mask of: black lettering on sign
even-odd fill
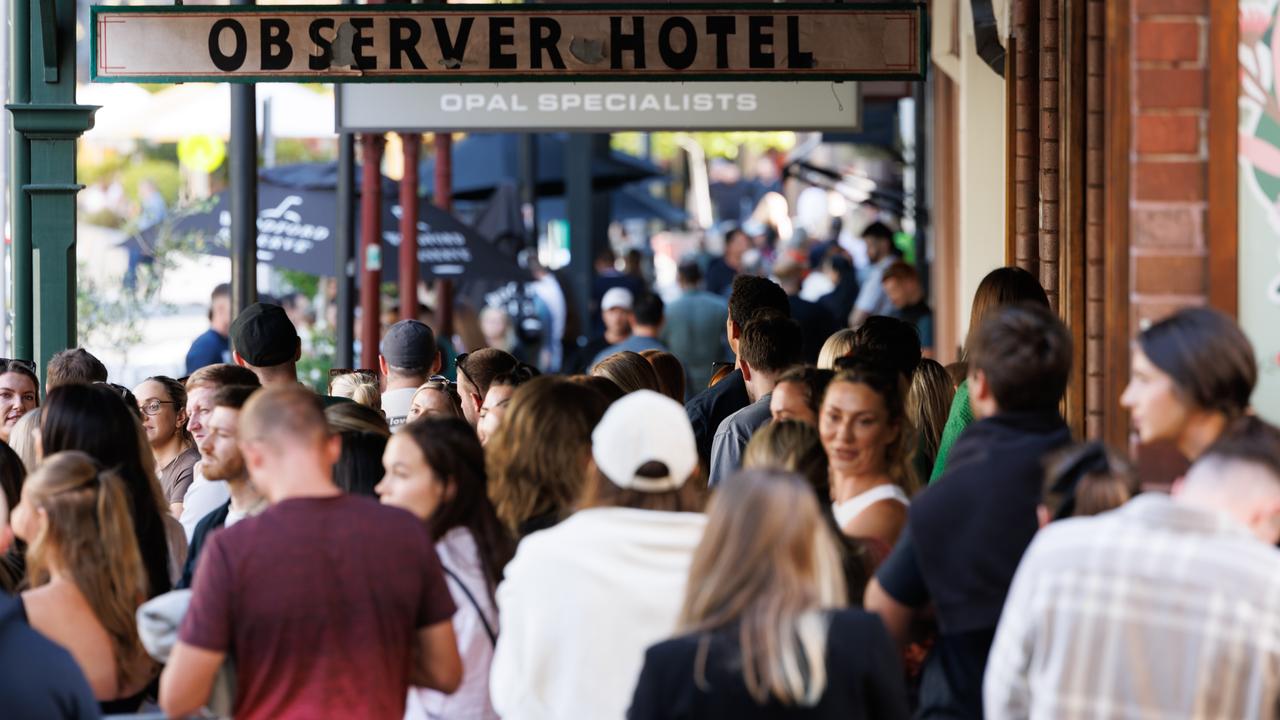
[[[773,39],[772,31],[773,16],[748,16],[748,37],[749,41],[748,50],[749,68],[774,68]],[[770,48],[767,53],[764,48]]]
[[[421,39],[422,31],[417,21],[409,18],[390,18],[390,69],[395,70],[402,69],[404,56],[408,58],[410,66],[415,70],[425,70],[426,66],[418,52],[416,47]]]
[[[814,68],[813,53],[802,51],[800,47],[799,18],[795,16],[787,16],[788,67],[798,69]]]
[[[289,34],[289,27],[287,21],[280,19],[268,19],[260,20],[260,62],[262,70],[286,70],[293,60],[293,51],[288,42]]]
[[[352,52],[356,68],[362,70],[377,70],[377,56],[364,56],[363,49],[372,48],[375,39],[370,35],[365,35],[365,30],[372,30],[374,23],[373,18],[352,18],[349,23],[357,31],[352,43]]]
[[[443,58],[445,66],[451,68],[461,68],[471,29],[474,21],[474,17],[465,17],[461,20],[457,36],[453,38],[449,37],[447,24],[444,18],[433,18],[432,23]]]
[[[664,64],[671,69],[682,70],[691,66],[696,58],[697,50],[697,40],[694,27],[691,21],[683,17],[671,17],[664,22],[660,29],[658,39],[658,48]],[[677,52],[673,47],[672,34],[677,29],[681,31],[684,37],[682,50]]]
[[[725,69],[729,68],[727,36],[736,33],[736,16],[708,16],[706,22],[706,32],[716,38],[716,69]]]
[[[514,45],[514,33],[505,31],[514,31],[515,17],[489,17],[489,65],[491,69],[515,69],[517,64],[516,55],[510,52],[503,52],[504,48]]]
[[[320,71],[327,70],[331,67],[332,55],[332,42],[321,35],[320,30],[325,29],[333,30],[335,26],[334,20],[330,18],[321,18],[313,21],[309,27],[309,36],[311,41],[321,53],[309,56],[309,69]]]
[[[242,66],[247,56],[247,38],[244,28],[240,22],[232,19],[221,19],[214,23],[209,33],[208,46],[211,60],[219,70],[226,72],[234,72]],[[220,41],[223,31],[228,29],[232,30],[233,42],[233,49],[230,54],[224,54],[221,49]]]
[[[611,16],[610,21],[611,32],[609,47],[612,69],[622,69],[622,52],[629,52],[633,53],[633,67],[638,70],[645,69],[645,52],[643,25],[643,17],[632,17],[632,32],[628,34],[623,34],[622,27],[623,18],[619,16]]]
[[[558,22],[551,18],[543,17],[531,17],[529,21],[530,25],[530,68],[535,69],[543,69],[543,56],[545,52],[553,68],[562,70],[566,68],[558,47],[562,32]]]

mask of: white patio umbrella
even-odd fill
[[[178,85],[152,95],[134,84],[93,84],[80,89],[79,99],[81,103],[102,105],[94,131],[87,134],[90,139],[144,139],[156,142],[174,142],[190,136],[201,135],[229,138],[230,116],[230,85],[189,83]],[[262,106],[267,99],[271,99],[272,131],[276,137],[308,138],[333,135],[335,114],[332,92],[327,88],[320,92],[296,84],[258,84],[257,88],[258,128],[261,133],[263,117]]]

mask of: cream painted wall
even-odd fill
[[[965,338],[973,295],[982,278],[993,269],[1005,264],[1005,190],[1006,186],[1005,137],[1006,127],[1005,82],[976,53],[970,2],[960,2],[961,51],[954,68],[959,86],[959,169],[960,185],[958,189],[959,231],[957,297],[953,299],[959,309],[959,338]]]

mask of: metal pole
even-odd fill
[[[572,303],[581,321],[581,332],[589,336],[593,332],[594,320],[590,312],[590,296],[595,250],[591,231],[595,224],[592,191],[592,136],[584,133],[572,133],[565,146],[566,203],[569,223],[570,246],[569,274],[571,279],[570,296],[567,301]],[[583,338],[574,338],[574,346],[581,346]]]
[[[236,83],[231,86],[231,112],[229,166],[231,221],[232,311],[234,316],[257,300],[257,227],[258,209],[257,184],[258,158],[256,118],[256,86],[251,83]],[[232,5],[253,5],[256,0],[232,0]]]
[[[13,353],[16,358],[34,359],[34,317],[30,202],[24,188],[30,181],[30,144],[12,125],[10,131],[12,154],[9,184],[11,204],[11,238],[13,281],[14,335]],[[29,103],[31,99],[30,76],[32,24],[30,16],[31,2],[10,2],[10,37],[12,92],[10,103],[17,105]]]
[[[381,135],[363,134],[361,138],[362,157],[361,216],[361,249],[362,255],[360,289],[361,321],[360,326],[361,356],[361,368],[378,368],[381,305],[380,300],[381,268],[381,163],[385,140]]]
[[[336,342],[334,367],[353,367],[354,335],[355,259],[355,240],[356,236],[355,217],[355,163],[354,134],[343,132],[339,138],[339,150],[337,188],[336,277]]]
[[[20,69],[28,73],[29,102],[8,105],[14,128],[24,135],[29,151],[22,188],[27,200],[20,204],[28,214],[26,232],[31,261],[27,269],[31,295],[27,298],[33,336],[30,356],[43,369],[53,353],[76,344],[76,194],[83,187],[76,183],[76,143],[81,134],[92,126],[95,107],[75,104],[76,53],[74,40],[76,29],[75,0],[58,0],[52,4],[53,15],[41,13],[28,28],[32,37],[44,38],[38,48],[20,61]]]
[[[10,322],[9,313],[10,306],[9,291],[8,242],[4,242],[0,247],[0,356],[9,357],[10,342],[9,337]],[[10,130],[9,113],[0,113],[0,183],[0,187],[8,187],[10,177],[9,166]],[[10,101],[9,91],[11,86],[9,74],[9,34],[7,27],[0,29],[0,95],[6,103]],[[7,240],[8,201],[0,195],[0,240]],[[0,21],[7,23],[8,17]]]
[[[526,247],[536,252],[539,238],[539,228],[537,216],[537,165],[538,161],[536,135],[532,133],[522,133],[519,137],[520,167],[521,177],[520,187],[523,218],[525,222],[526,238]]]
[[[436,133],[434,137],[434,146],[436,157],[434,181],[436,190],[434,201],[436,206],[447,211],[452,210],[452,133]],[[448,280],[437,280],[437,315],[440,326],[437,330],[446,337],[451,337],[454,332],[453,303],[453,291],[452,282]]]
[[[929,222],[928,197],[928,147],[929,137],[927,120],[930,114],[926,112],[931,94],[927,83],[922,81],[914,83],[914,127],[915,143],[914,192],[915,254],[918,274],[925,298],[929,298],[930,288],[930,262],[927,255]]]
[[[418,200],[419,182],[419,162],[422,137],[419,133],[401,133],[403,152],[404,171],[400,187],[400,205],[401,209],[400,228],[401,241],[399,253],[400,319],[416,319],[418,303],[417,289],[419,276],[418,259],[418,235],[417,228],[419,216]]]

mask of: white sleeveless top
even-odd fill
[[[853,520],[874,503],[884,500],[895,500],[905,506],[910,504],[909,499],[900,486],[891,483],[876,486],[840,503],[833,503],[832,508],[838,526],[843,529]]]

